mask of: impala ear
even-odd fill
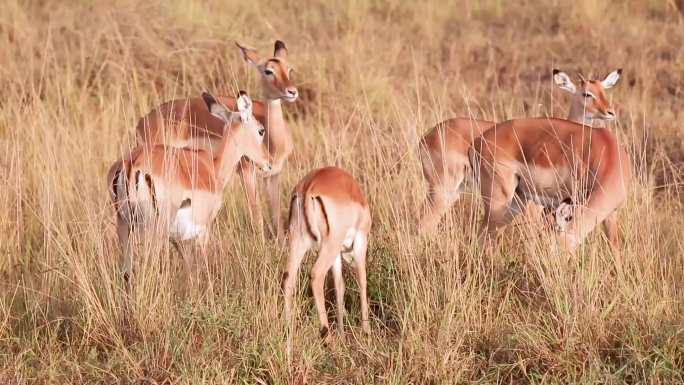
[[[274,57],[281,58],[286,58],[288,52],[284,42],[280,40],[276,40],[275,44],[274,45]]]
[[[261,60],[259,56],[255,50],[242,46],[241,44],[236,41],[235,43],[236,45],[239,49],[242,55],[244,60],[248,63],[256,66]]]
[[[561,225],[563,220],[566,224],[572,221],[575,209],[574,203],[570,197],[567,197],[559,204],[556,210],[556,218],[557,224]]]
[[[604,89],[607,89],[611,88],[615,85],[616,85],[620,78],[622,71],[622,69],[618,69],[608,74],[605,79],[601,81],[601,84]]]
[[[207,92],[203,92],[201,96],[203,100],[211,114],[227,123],[230,122],[230,113],[227,108],[217,101],[217,100],[214,96]]]
[[[240,116],[242,123],[247,122],[251,120],[253,116],[252,113],[252,102],[250,98],[245,91],[240,90],[237,97],[237,106]]]
[[[576,91],[576,87],[569,76],[564,72],[554,68],[553,73],[553,79],[555,84],[560,88],[564,90],[574,94]]]

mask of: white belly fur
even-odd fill
[[[206,231],[206,225],[196,224],[193,220],[191,207],[187,207],[178,210],[173,220],[170,225],[169,231],[171,239],[183,241],[195,238],[202,234]]]

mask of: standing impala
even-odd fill
[[[465,178],[470,171],[468,152],[473,140],[492,127],[495,122],[465,118],[453,118],[437,124],[422,138],[420,155],[424,177],[428,184],[428,195],[423,207],[425,212],[419,223],[419,232],[429,233],[434,231],[441,218],[460,196],[463,191]],[[580,75],[581,85],[577,88],[566,73],[553,69],[553,80],[558,87],[572,94],[570,110],[567,120],[592,126],[597,126],[605,119],[612,119],[614,116],[606,97],[604,90],[613,87],[619,80],[621,69],[612,72],[602,81],[587,81]]]
[[[616,211],[625,201],[632,177],[630,159],[624,147],[619,145],[615,136],[608,128],[594,127],[565,120],[549,118],[532,118],[511,120],[494,126],[475,140],[469,152],[471,164],[479,181],[485,208],[482,231],[486,231],[487,237],[495,241],[497,230],[512,221],[528,200],[544,206],[556,206],[563,197],[574,197],[573,201],[578,203],[565,231],[557,235],[567,249],[572,250],[600,223],[602,223],[612,250],[618,257]],[[575,97],[589,101],[583,108],[586,124],[598,119],[613,120],[616,116],[605,100],[603,90],[614,85],[620,74],[619,70],[610,74],[602,81],[581,79],[582,85]],[[575,88],[565,74],[554,71],[554,79],[565,89],[572,92]],[[580,116],[580,110],[571,107],[571,115]]]
[[[337,316],[337,326],[340,334],[343,330],[344,298],[345,285],[342,275],[342,258],[351,263],[356,275],[360,293],[363,331],[370,332],[366,283],[366,254],[371,223],[371,214],[366,200],[354,178],[344,170],[334,167],[327,167],[312,171],[301,180],[293,190],[290,205],[289,236],[289,255],[282,281],[285,301],[285,315],[288,325],[291,321],[291,311],[298,271],[305,253],[312,247],[320,248],[319,255],[311,271],[311,285],[321,326],[320,332],[321,338],[327,338],[329,326],[325,307],[324,283],[327,272],[332,268],[336,294]]]
[[[283,117],[281,101],[294,102],[298,96],[298,91],[290,79],[292,69],[287,61],[287,49],[283,41],[275,41],[274,57],[262,60],[255,51],[236,43],[245,61],[256,69],[261,76],[265,102],[254,101],[254,114],[257,120],[262,123],[265,129],[264,142],[272,158],[272,169],[268,172],[259,174],[265,178],[265,188],[276,236],[282,238],[282,223],[280,217],[280,175],[287,160],[293,149],[292,135]],[[200,97],[181,100],[174,100],[161,105],[139,120],[136,130],[138,144],[154,144],[161,143],[176,147],[188,146],[199,149],[215,150],[221,141],[224,124],[209,112]],[[257,190],[257,171],[253,164],[244,158],[238,166],[238,172],[241,178],[248,202],[250,219],[255,230],[261,231],[263,219]],[[235,109],[236,99],[228,97],[218,97],[218,101],[231,109]]]
[[[232,113],[209,93],[203,93],[202,98],[207,110],[225,125],[222,136],[214,152],[158,145],[137,147],[126,160],[115,162],[109,170],[107,179],[108,187],[116,212],[116,227],[123,254],[124,277],[130,282],[132,264],[129,237],[132,230],[142,230],[141,235],[152,235],[151,231],[159,231],[173,241],[198,240],[202,250],[206,250],[210,227],[222,205],[222,193],[241,158],[245,156],[265,171],[270,170],[270,156],[263,144],[264,129],[260,122],[252,116],[252,100],[241,90],[236,102],[238,113]]]

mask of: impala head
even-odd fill
[[[580,82],[578,87],[575,85],[567,74],[557,69],[553,69],[553,78],[556,85],[560,88],[573,94],[572,104],[570,114],[570,119],[587,123],[591,123],[592,120],[597,119],[610,121],[615,119],[616,115],[607,98],[605,90],[613,87],[618,81],[622,73],[622,69],[618,69],[610,73],[602,80],[587,80],[580,73],[578,76]]]
[[[242,156],[246,156],[263,171],[270,171],[271,167],[271,158],[266,146],[263,145],[263,141],[265,130],[263,126],[252,114],[252,102],[247,93],[243,91],[239,91],[236,101],[238,112],[229,111],[225,106],[218,102],[214,96],[206,92],[202,92],[202,97],[212,115],[224,121],[230,128],[226,131],[226,135],[232,135],[231,137]]]
[[[564,232],[568,230],[570,223],[573,219],[575,208],[575,206],[571,198],[566,198],[553,210],[545,207],[545,211],[548,215],[549,220],[553,230],[557,232]]]
[[[273,56],[267,59],[263,59],[253,50],[245,47],[236,42],[237,47],[239,48],[245,61],[249,64],[254,65],[261,75],[265,93],[265,97],[272,100],[277,99],[282,99],[289,102],[294,102],[298,96],[298,91],[291,80],[291,76],[293,69],[287,62],[288,51],[283,41],[277,40],[274,46],[274,52]]]

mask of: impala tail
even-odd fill
[[[109,193],[115,208],[116,214],[123,222],[133,226],[158,215],[159,211],[153,178],[148,174],[138,169],[133,172],[130,162],[122,161],[117,161],[110,169],[108,176]]]
[[[288,229],[291,236],[296,236],[305,232],[317,243],[321,241],[322,237],[322,228],[327,232],[329,228],[328,220],[322,198],[319,196],[310,196],[297,192],[292,195],[292,199],[290,203],[290,211]],[[325,223],[324,227],[320,226]]]

